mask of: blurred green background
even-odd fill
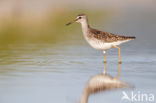
[[[64,26],[66,23],[74,19],[79,13],[84,13],[88,15],[91,26],[97,27],[103,30],[109,30],[109,32],[114,32],[116,29],[106,29],[109,28],[113,28],[114,22],[110,22],[111,20],[114,21],[114,20],[124,22],[124,27],[128,27],[129,22],[121,19],[113,19],[113,17],[122,18],[130,18],[130,22],[138,19],[137,14],[144,23],[147,19],[148,24],[153,21],[155,16],[153,13],[156,10],[154,5],[156,1],[152,0],[125,0],[127,1],[121,0],[105,0],[107,1],[99,0],[95,1],[83,0],[76,1],[68,0],[1,0],[0,3],[0,8],[1,6],[0,13],[0,44],[5,45],[3,44],[18,43],[48,43],[46,42],[56,43],[63,40],[67,40],[72,34],[78,38],[83,36],[77,36],[75,35],[81,34],[79,26],[75,24],[69,27]],[[131,30],[130,34],[138,36],[139,33],[134,32],[132,27],[128,30]],[[138,25],[141,26],[141,20],[138,24],[136,21],[134,25],[140,24]],[[117,26],[122,27],[122,24]],[[146,35],[143,36],[148,38]],[[123,31],[125,30],[123,27]],[[154,29],[150,30],[151,31]]]
[[[2,7],[0,11],[0,22],[1,20],[0,27],[0,44],[21,43],[43,43],[41,42],[48,43],[56,43],[63,40],[67,40],[72,33],[80,32],[80,30],[76,31],[78,27],[78,25],[74,25],[70,27],[66,27],[65,24],[74,19],[80,13],[85,13],[89,16],[90,22],[91,20],[93,24],[97,24],[99,20],[100,19],[107,20],[109,16],[113,14],[114,10],[113,9],[107,10],[102,9],[98,8],[93,8],[91,7],[87,9],[84,6],[68,2],[62,3],[64,1],[60,1],[52,0],[51,1],[45,0],[39,0],[41,1],[35,0],[30,1],[24,0],[6,0],[0,2],[0,6]],[[57,7],[55,6],[53,5],[57,5]]]

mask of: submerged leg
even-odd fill
[[[121,64],[119,62],[118,74],[116,78],[119,79],[120,78],[120,74]]]
[[[106,63],[106,51],[103,51],[104,55],[104,63]]]
[[[104,63],[104,69],[103,74],[106,74],[106,63]]]
[[[120,51],[120,47],[113,45],[111,46],[118,49],[119,57],[119,64],[121,64],[121,58]]]
[[[121,66],[120,65],[122,64],[119,64],[119,66],[118,77],[120,77],[120,70]]]

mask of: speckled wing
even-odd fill
[[[105,42],[112,43],[110,42],[122,41],[126,40],[135,39],[135,37],[124,36],[120,36],[112,33],[100,31],[95,29],[90,29],[89,37],[93,37],[99,40],[101,40]]]

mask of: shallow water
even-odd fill
[[[21,103],[35,103],[33,102],[42,103],[44,102],[49,103],[55,102],[70,103],[74,103],[78,102],[81,96],[82,91],[88,79],[94,75],[99,74],[103,71],[103,56],[102,52],[93,49],[89,47],[84,43],[70,45],[70,42],[66,42],[55,45],[49,44],[37,44],[9,45],[7,49],[1,49],[0,54],[1,54],[0,75],[0,103]],[[156,89],[155,76],[156,70],[155,71],[156,64],[155,51],[151,50],[149,54],[143,53],[139,53],[135,50],[130,50],[124,45],[120,47],[123,48],[122,53],[122,58],[123,62],[121,65],[121,75],[120,79],[129,83],[135,86],[135,89],[133,91],[137,92],[138,91],[156,94]],[[107,92],[103,92],[89,98],[89,103],[96,103],[94,102],[102,103],[107,100],[109,103],[113,103],[116,101],[121,101],[122,93],[122,89],[120,90]],[[107,67],[107,73],[113,76],[117,76],[118,70],[118,63],[117,53],[115,49],[111,49],[107,56],[108,60]],[[126,91],[130,91],[132,90],[127,89],[123,89]],[[111,99],[113,95],[113,99]]]
[[[80,99],[83,89],[87,81],[93,76],[97,74],[101,74],[103,71],[103,55],[101,51],[97,51],[88,46],[88,44],[81,38],[61,42],[56,44],[45,43],[39,44],[8,44],[6,48],[1,47],[0,50],[0,103],[65,103],[77,103]],[[138,94],[144,93],[148,94],[151,93],[156,95],[156,84],[155,80],[156,76],[156,53],[154,37],[155,30],[153,28],[154,23],[152,25],[147,25],[147,23],[151,24],[151,22],[146,22],[140,20],[140,18],[136,15],[135,19],[132,23],[127,21],[133,21],[125,17],[122,19],[117,16],[113,18],[112,25],[110,31],[118,31],[121,35],[120,31],[125,30],[122,32],[131,31],[135,31],[137,39],[128,43],[121,45],[121,53],[122,57],[121,72],[120,80],[124,81],[134,86],[134,89],[121,89],[103,92],[93,95],[89,99],[89,103],[117,103],[121,102],[125,103],[129,103],[129,101],[121,101],[122,95],[122,91],[126,91],[129,95],[132,91]],[[107,73],[113,77],[117,76],[118,72],[118,54],[116,49],[112,49],[107,52]],[[147,35],[146,36],[147,31],[151,31],[150,34],[150,38],[146,39]],[[137,30],[138,24],[142,30]],[[124,28],[124,25],[128,23],[127,28]],[[145,30],[146,27],[150,28]],[[148,103],[145,101],[141,101],[143,102]]]

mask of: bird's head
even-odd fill
[[[87,20],[87,15],[85,14],[79,14],[76,18],[76,19],[72,21],[65,25],[69,25],[75,22],[80,23],[86,22]]]

